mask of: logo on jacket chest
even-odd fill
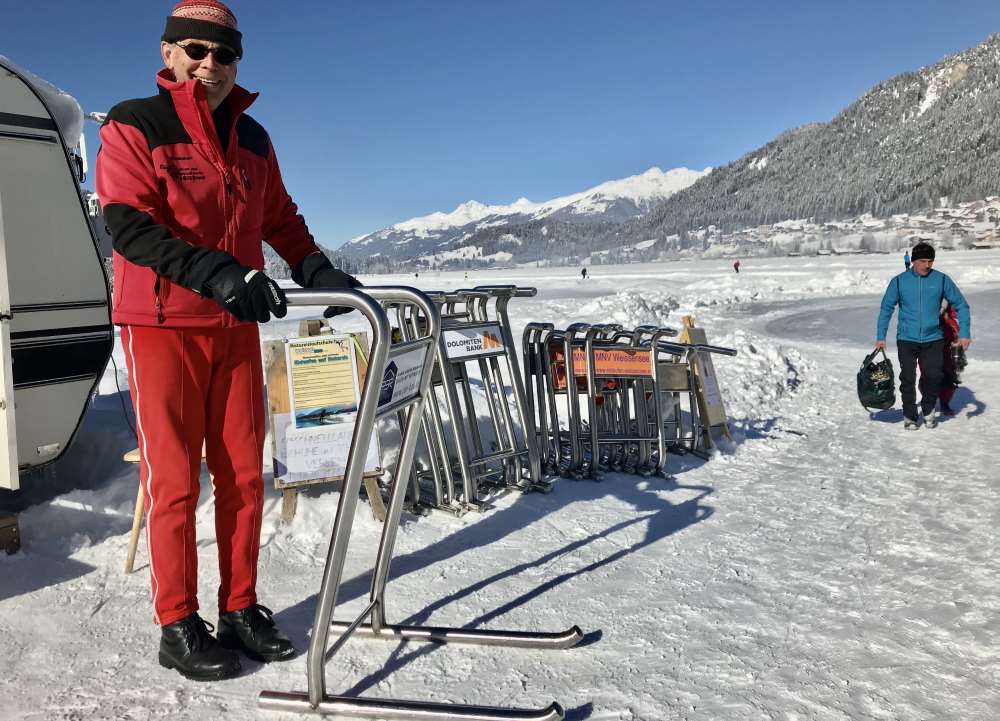
[[[198,165],[193,156],[167,156],[164,161],[160,163],[159,169],[177,182],[197,182],[206,180],[206,175],[203,169]]]

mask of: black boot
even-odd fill
[[[291,642],[276,626],[272,619],[273,611],[261,605],[255,604],[241,610],[220,614],[219,620],[218,639],[221,645],[227,648],[241,651],[252,659],[263,662],[281,661],[292,658],[296,652]]]
[[[237,653],[222,647],[210,633],[215,628],[199,617],[196,612],[183,619],[162,627],[159,654],[159,663],[166,668],[175,669],[186,678],[199,681],[223,680],[235,677],[240,673],[241,667]]]

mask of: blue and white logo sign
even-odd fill
[[[390,361],[383,376],[380,389],[378,406],[381,407],[389,403],[392,398],[398,371],[398,367],[395,361]]]
[[[394,405],[406,402],[418,395],[422,371],[427,351],[427,347],[418,347],[395,356],[391,359],[383,376],[380,389],[378,406],[380,410],[389,405]]]

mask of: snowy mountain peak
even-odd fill
[[[648,201],[666,198],[687,187],[711,171],[710,167],[701,171],[691,170],[685,167],[676,168],[665,172],[657,167],[652,167],[643,173],[620,180],[608,181],[586,192],[587,196],[600,195],[608,197],[629,199],[635,201]]]
[[[614,211],[616,220],[639,215],[656,202],[667,198],[690,185],[710,172],[711,168],[699,171],[681,167],[664,172],[659,167],[653,167],[640,174],[622,179],[609,181],[584,191],[538,203],[521,196],[511,205],[488,205],[476,200],[465,201],[449,213],[440,211],[401,222],[380,231],[353,239],[344,248],[345,252],[356,246],[369,246],[376,241],[404,248],[412,239],[432,239],[442,242],[454,241],[463,234],[457,230],[473,225],[473,229],[500,224],[517,219],[521,222],[536,220],[558,213],[564,216],[595,217]],[[367,247],[366,252],[375,248]]]
[[[473,215],[488,211],[488,206],[475,200],[471,200],[458,206],[452,214],[462,214]]]

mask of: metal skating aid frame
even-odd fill
[[[402,287],[366,287],[363,292],[353,290],[287,291],[289,306],[343,306],[359,310],[372,325],[373,335],[368,368],[359,406],[319,595],[307,658],[307,693],[264,691],[259,695],[259,708],[355,718],[424,721],[561,721],[564,710],[555,702],[542,709],[516,709],[428,702],[327,695],[325,685],[325,666],[328,655],[332,657],[352,633],[358,631],[382,638],[545,648],[567,648],[579,642],[583,634],[577,626],[557,635],[467,629],[389,625],[385,620],[385,588],[424,405],[430,385],[434,354],[441,332],[440,314],[429,296],[415,289]],[[391,483],[390,501],[379,544],[369,603],[361,614],[351,623],[332,622],[348,548],[365,461],[377,418],[406,410],[398,459]],[[381,304],[412,304],[423,317],[421,336],[391,346],[390,322]],[[330,630],[337,630],[341,634],[328,651]]]

